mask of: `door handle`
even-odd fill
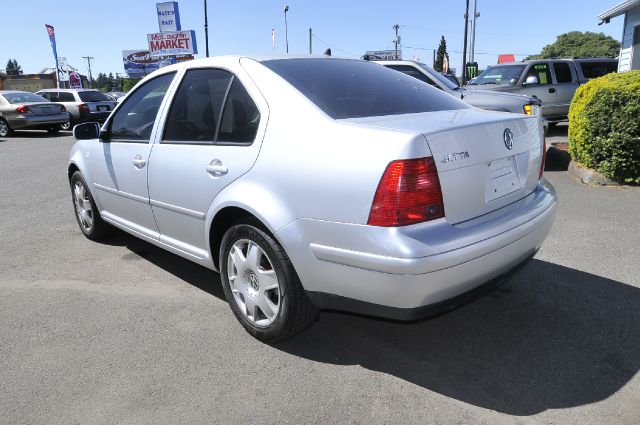
[[[219,177],[224,175],[228,173],[228,169],[227,167],[222,165],[222,163],[219,159],[215,159],[211,161],[209,165],[205,167],[206,171],[211,175],[214,177]]]
[[[549,93],[555,93],[556,91],[556,89],[554,88],[549,88]]]
[[[142,155],[138,154],[136,154],[132,162],[135,167],[140,168],[144,167],[146,165],[146,161],[143,159]]]

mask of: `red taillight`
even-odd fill
[[[90,112],[90,109],[88,105],[86,104],[80,104],[78,107],[80,112]]]
[[[436,168],[432,157],[415,159],[393,161],[387,167],[378,186],[373,202],[368,222],[369,225],[387,227],[408,225],[444,217],[444,208],[441,190]]]
[[[17,107],[15,111],[18,113],[29,113],[32,111],[26,105],[22,105],[18,107]]]
[[[539,180],[542,179],[544,172],[545,163],[547,147],[546,142],[546,138],[543,143],[542,155],[541,164],[539,172]]]

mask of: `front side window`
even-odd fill
[[[531,66],[526,76],[525,81],[528,78],[533,76],[537,78],[538,84],[543,85],[551,84],[551,75],[549,65],[548,63],[536,63]]]
[[[284,79],[333,119],[338,119],[418,113],[436,111],[465,109],[469,106],[419,80],[377,64],[355,60],[323,58],[268,60],[261,63]]]
[[[513,85],[517,83],[526,65],[509,65],[507,66],[494,66],[487,69],[479,75],[473,81],[469,82],[469,85]]]
[[[176,73],[168,73],[155,78],[147,82],[142,86],[138,88],[129,96],[115,113],[112,118],[110,125],[110,139],[115,141],[132,142],[149,142],[152,129],[161,103]]]

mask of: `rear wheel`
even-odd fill
[[[70,130],[72,126],[71,119],[70,120],[60,125],[60,128],[65,131]]]
[[[246,330],[257,339],[267,342],[277,342],[288,338],[308,328],[317,317],[318,311],[308,299],[290,260],[283,248],[272,236],[263,230],[258,222],[252,221],[233,226],[224,235],[221,246],[220,262],[221,278],[226,297],[234,314]]]
[[[0,118],[0,137],[6,137],[12,134],[12,130],[7,122],[7,121],[2,118]]]
[[[56,135],[60,132],[61,128],[61,125],[57,125],[47,129],[47,132],[51,135]]]
[[[72,176],[70,181],[71,185],[72,197],[76,218],[81,231],[88,239],[96,241],[101,239],[108,234],[110,227],[107,223],[103,221],[98,210],[86,183],[80,171],[76,171]]]

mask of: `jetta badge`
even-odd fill
[[[504,141],[504,143],[507,149],[510,150],[513,148],[514,140],[514,135],[511,129],[507,128],[506,128],[503,135]]]

